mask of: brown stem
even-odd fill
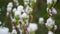
[[[28,34],[26,22],[23,26],[23,34]]]
[[[53,25],[53,33],[55,34],[55,30]]]
[[[31,13],[30,15],[30,22],[34,21],[33,20],[33,17]]]

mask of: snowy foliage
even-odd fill
[[[57,13],[56,9],[52,7],[52,14],[57,14]]]
[[[15,8],[13,8],[13,12],[17,11],[17,9]]]
[[[17,34],[17,33],[16,29],[13,29],[11,34]]]
[[[57,29],[57,25],[54,25],[54,29],[56,30]]]
[[[46,23],[44,24],[47,26],[51,28],[53,28],[54,24],[55,26],[55,22],[51,17],[49,18],[48,18]]]
[[[13,3],[11,2],[9,2],[7,6],[7,11],[11,11],[13,6]]]
[[[30,23],[27,29],[28,29],[28,32],[32,32],[37,30],[38,29],[37,24],[33,23]]]
[[[32,12],[33,10],[31,7],[27,6],[26,9],[26,13],[28,13],[28,14]]]
[[[25,13],[23,13],[21,17],[24,18],[28,18],[28,15]]]
[[[44,24],[44,19],[45,18],[41,17],[39,19],[39,24]]]
[[[53,32],[52,31],[48,31],[48,34],[53,34]]]
[[[52,4],[52,0],[47,0],[47,4]]]
[[[29,3],[29,0],[22,0],[24,1],[24,5],[26,5],[26,7]]]
[[[13,1],[16,5],[17,7],[19,4],[18,0],[13,0]]]
[[[3,27],[0,27],[0,34],[9,34],[9,29],[5,27],[1,28]]]

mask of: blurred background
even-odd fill
[[[39,17],[44,17],[46,23],[46,19],[48,18],[46,8],[47,7],[46,0],[37,0],[37,2],[34,7],[33,10],[34,8],[33,13],[33,22],[36,22],[38,25],[38,31],[37,29],[36,34],[45,34],[46,33],[47,34],[47,29],[44,25],[43,30],[44,31],[40,30],[40,25],[39,27],[38,21]],[[13,0],[0,0],[0,22],[1,20],[3,24],[4,23],[6,18],[6,14],[7,10],[6,9],[7,5],[9,2],[13,2]],[[56,13],[58,14],[54,16],[56,23],[56,24],[58,27],[58,28],[55,33],[58,34],[60,34],[60,0],[57,0],[57,2],[55,6],[56,9],[58,13]],[[23,5],[24,7],[23,0],[19,0],[20,5]],[[8,28],[10,28],[10,33],[12,30],[12,28],[10,27],[12,27],[10,23],[8,25]],[[10,20],[6,20],[9,21],[10,22]],[[14,7],[16,7],[15,5]]]

